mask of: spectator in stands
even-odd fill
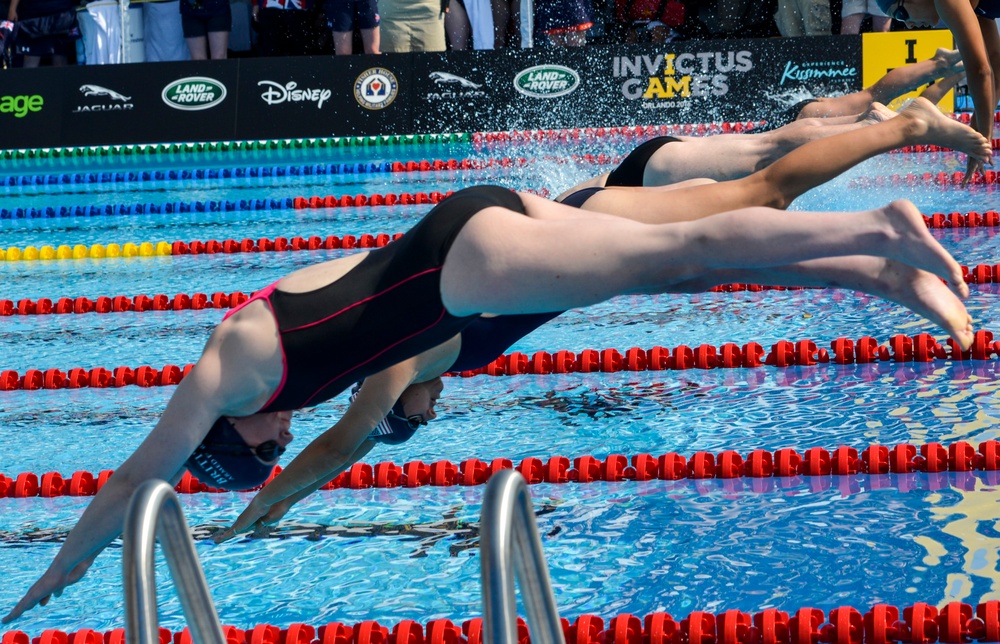
[[[534,3],[535,32],[540,44],[547,39],[548,44],[556,46],[573,47],[586,45],[586,31],[592,27],[594,21],[593,8],[591,0],[547,0]]]
[[[260,56],[307,55],[319,55],[327,52],[327,31],[326,18],[321,11],[316,11],[311,0],[255,0],[253,11],[253,23],[258,33],[258,44]]]
[[[380,54],[380,19],[378,7],[378,0],[326,0],[325,6],[327,18],[332,29],[334,49],[337,55],[349,55],[353,53],[355,27],[360,30],[364,54]]]
[[[629,43],[644,42],[662,43],[671,41],[681,35],[674,29],[684,23],[686,11],[685,5],[678,0],[615,0],[614,7],[616,21],[626,28],[624,40]]]
[[[448,8],[445,19],[445,27],[449,50],[459,51],[471,49],[472,29],[469,16],[466,10],[464,0],[454,0]]]
[[[771,37],[780,35],[778,31],[774,16],[777,9],[777,0],[698,0],[694,2],[685,2],[686,10],[685,22],[681,28],[687,38],[748,38]]]
[[[778,8],[774,17],[781,35],[786,37],[805,36],[828,35],[832,34],[832,18],[829,0],[778,0]]]
[[[75,40],[80,34],[76,16],[76,0],[11,0],[7,14],[7,19],[18,24],[15,45],[18,52],[23,55],[23,66],[27,68],[39,67],[43,58],[50,58],[52,66],[66,66],[69,62],[69,58],[75,51]]]
[[[494,49],[501,49],[508,46],[508,36],[511,32],[512,26],[519,22],[519,14],[520,0],[492,0],[494,38]]]
[[[143,6],[143,25],[145,58],[145,62],[156,62],[190,60],[191,56],[190,51],[185,41],[180,10],[180,0],[147,0]]]
[[[180,0],[180,10],[183,32],[192,60],[221,59],[227,58],[229,38],[232,24],[232,16],[229,0]]]
[[[419,51],[439,52],[447,50],[444,25],[449,0],[381,0],[381,47],[383,52],[389,53]]]
[[[843,0],[841,15],[841,34],[859,34],[865,18],[871,15],[872,23],[871,32],[889,32],[891,24],[891,19],[880,11],[875,0]]]

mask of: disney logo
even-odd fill
[[[830,67],[825,69],[809,67],[804,69],[799,65],[787,61],[779,84],[782,85],[787,81],[805,81],[815,79],[838,79],[853,78],[858,75],[858,70],[854,67]]]
[[[321,108],[324,102],[332,96],[332,91],[328,89],[297,89],[297,83],[293,81],[289,82],[284,85],[268,80],[258,81],[258,86],[266,87],[260,97],[269,105],[279,104],[288,101],[297,102],[312,101],[317,103],[317,108]]]

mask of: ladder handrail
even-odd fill
[[[483,593],[484,626],[483,635],[485,644],[517,644],[517,619],[514,577],[515,567],[522,590],[522,599],[526,610],[533,644],[565,644],[564,638],[527,484],[522,476],[514,470],[503,470],[490,477],[484,496],[480,526],[480,550]]]
[[[161,543],[195,644],[226,644],[219,619],[178,498],[169,484],[161,480],[150,480],[139,486],[132,497],[126,514],[123,535],[124,548],[123,561],[127,644],[159,644],[159,626],[156,599],[154,552],[157,534],[161,534]]]

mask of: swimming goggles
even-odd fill
[[[890,15],[890,17],[897,21],[904,22],[909,19],[909,14],[903,5],[906,0],[900,0],[899,4],[895,8]]]
[[[420,426],[427,425],[428,423],[421,414],[413,415],[406,417],[401,416],[394,412],[390,412],[389,416],[407,423],[410,429],[416,430]]]
[[[270,440],[253,447],[219,443],[204,443],[205,447],[209,448],[213,451],[217,451],[233,453],[251,453],[264,463],[269,463],[279,458],[287,449],[274,440]]]

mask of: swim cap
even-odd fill
[[[889,8],[896,4],[900,0],[876,0],[876,2],[882,12],[888,16],[889,14]]]
[[[221,417],[214,424],[208,434],[185,464],[186,468],[200,481],[210,486],[230,490],[243,490],[256,487],[264,483],[270,475],[278,459],[266,463],[260,459],[239,433],[228,418]]]
[[[382,419],[367,438],[380,443],[393,445],[400,444],[410,439],[416,433],[416,428],[411,426],[404,413],[402,403],[398,400],[393,407],[391,413]],[[361,385],[363,381],[354,384],[351,390],[350,401],[353,403],[357,396]]]

